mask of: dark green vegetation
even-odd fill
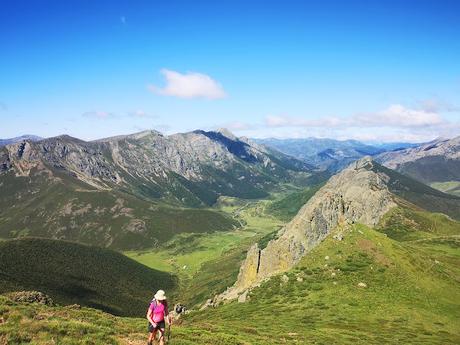
[[[390,191],[403,199],[408,201],[427,211],[444,213],[458,220],[460,219],[460,197],[444,193],[428,186],[412,178],[399,173],[376,163],[374,163],[374,170],[382,172],[391,178],[387,183],[387,184]]]
[[[44,175],[37,171],[32,171],[29,177],[17,177],[10,173],[0,175],[0,180],[2,196],[0,200],[0,238],[14,238],[28,236],[36,236],[70,240],[118,249],[136,249],[154,246],[171,238],[177,233],[188,232],[196,233],[229,230],[240,225],[228,215],[215,210],[174,207],[160,203],[153,203],[123,192],[111,190],[100,190],[87,185],[62,173],[52,177]]]
[[[391,238],[400,241],[409,241],[424,240],[428,238],[435,238],[442,239],[445,235],[448,239],[451,236],[459,235],[459,222],[455,221],[443,214],[439,213],[431,213],[412,207],[397,207],[388,212],[381,221],[377,229],[386,234]]]
[[[442,156],[430,156],[421,158],[412,162],[408,162],[403,165],[397,170],[404,174],[412,177],[424,183],[429,184],[436,182],[460,181],[460,160],[447,159]]]
[[[323,183],[317,184],[300,191],[291,193],[282,198],[271,203],[267,208],[267,213],[275,216],[284,221],[288,221],[292,219],[298,212],[303,205],[325,184]]]
[[[39,290],[51,296],[56,303],[63,304],[71,304],[75,303],[104,310],[116,315],[126,315],[142,317],[150,300],[157,289],[162,288],[172,293],[177,285],[176,279],[173,275],[149,268],[114,251],[68,242],[52,240],[28,238],[0,242],[0,293],[27,290]]]

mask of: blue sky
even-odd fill
[[[48,137],[65,133],[84,139],[92,139],[154,128],[166,133],[227,127],[239,135],[258,137],[306,137],[310,136],[389,141],[424,141],[440,136],[460,136],[460,2],[444,0],[326,1],[40,1],[0,0],[0,139],[29,133]]]

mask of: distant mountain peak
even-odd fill
[[[221,134],[230,139],[234,140],[238,140],[238,137],[234,135],[231,131],[226,128],[220,128],[215,131]]]
[[[17,137],[5,139],[0,139],[0,148],[1,146],[5,146],[11,144],[12,144],[23,141],[39,141],[43,139],[44,138],[34,135],[26,134]]]

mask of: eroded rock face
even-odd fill
[[[350,165],[340,173],[332,177],[324,187],[320,189],[308,203],[304,205],[293,220],[278,233],[278,238],[270,241],[266,248],[261,250],[256,243],[248,252],[247,257],[242,266],[236,284],[217,299],[232,299],[236,297],[248,288],[253,286],[271,275],[285,271],[292,267],[309,251],[325,238],[339,223],[350,223],[357,222],[371,226],[376,225],[382,216],[395,206],[392,195],[386,185],[388,178],[385,174],[378,172],[373,168],[376,164],[368,156]]]

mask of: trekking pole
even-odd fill
[[[171,323],[168,323],[168,332],[167,339],[167,343],[169,343],[171,332]]]

